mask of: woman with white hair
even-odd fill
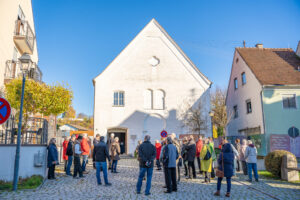
[[[242,165],[243,174],[245,175],[249,174],[247,172],[247,164],[245,158],[245,154],[247,146],[247,141],[248,140],[244,139],[243,138],[242,143],[239,150],[239,160],[241,161]]]
[[[255,146],[254,145],[251,140],[248,140],[248,147],[246,149],[245,155],[245,159],[247,163],[248,167],[248,172],[249,180],[247,181],[252,182],[252,171],[253,169],[255,180],[257,183],[258,181],[257,164],[257,150]]]
[[[117,170],[117,165],[119,159],[120,161],[120,156],[119,158],[120,152],[120,148],[119,139],[120,138],[116,137],[113,142],[111,146],[111,156],[112,160],[111,173],[118,173]]]
[[[48,150],[48,157],[47,161],[48,161],[47,165],[49,169],[48,172],[48,179],[55,179],[55,165],[58,164],[58,153],[56,145],[56,139],[54,138],[52,138],[49,143]]]

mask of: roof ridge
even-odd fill
[[[265,48],[261,48],[253,47],[235,47],[236,49],[260,49],[260,51],[262,49],[267,49],[267,50],[272,49],[279,49],[292,50],[293,52],[293,49],[291,48],[267,48],[263,47]]]

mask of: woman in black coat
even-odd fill
[[[230,197],[231,184],[231,178],[233,175],[233,169],[234,155],[232,147],[230,143],[226,143],[224,144],[223,144],[221,152],[218,159],[218,170],[223,171],[224,173],[224,177],[226,177],[227,185],[227,192],[225,196],[228,197]],[[213,194],[216,196],[220,196],[221,184],[223,177],[218,177],[217,190],[218,191]],[[224,165],[224,170],[223,168]]]
[[[58,164],[58,153],[57,148],[55,142],[56,144],[56,139],[54,138],[52,138],[49,143],[48,150],[48,157],[47,161],[48,161],[47,165],[49,169],[48,172],[48,179],[55,179],[54,170],[55,172],[55,165]]]

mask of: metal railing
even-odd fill
[[[26,39],[26,41],[31,50],[32,52],[34,48],[35,37],[34,33],[31,28],[28,22],[29,21],[23,20],[16,20],[15,25],[15,33],[14,31],[15,36],[24,36]]]
[[[29,118],[27,122],[28,123],[21,125],[24,127],[22,132],[21,135],[21,144],[24,145],[46,145],[48,140],[48,121],[42,118]],[[17,142],[17,122],[16,122],[14,117],[10,117],[10,118],[5,124],[5,128],[2,130],[0,130],[0,145],[3,144],[16,144]]]
[[[4,75],[4,79],[12,79],[20,77],[22,77],[21,65],[19,61],[7,60],[6,62],[6,66]],[[36,63],[33,63],[31,66],[30,70],[28,71],[26,75],[27,77],[36,81],[42,82],[42,73],[40,69]]]

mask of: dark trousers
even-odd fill
[[[167,186],[167,173],[169,172],[166,172],[168,168],[164,166],[163,169],[165,181],[165,186]]]
[[[246,161],[242,161],[242,167],[243,173],[244,175],[248,175],[248,170]]]
[[[180,167],[178,162],[177,167],[177,174],[178,180],[176,181],[180,182]]]
[[[79,173],[79,177],[80,177],[84,176],[82,174],[82,170],[80,162],[80,157],[78,156],[74,156],[74,172],[73,177],[76,177],[77,175],[77,173]]]
[[[210,172],[205,171],[205,182],[210,182],[211,174]]]
[[[188,165],[189,177],[192,178],[192,174],[193,174],[193,178],[196,178],[195,164],[194,161],[188,161]]]
[[[157,169],[161,169],[161,165],[159,159],[156,159],[156,163]]]
[[[68,160],[64,160],[64,171],[66,172]]]
[[[200,173],[204,172],[201,170],[201,162],[200,157],[197,157],[197,162],[199,170],[199,174]]]
[[[165,176],[167,189],[169,192],[176,191],[177,189],[176,171],[176,168],[166,168],[166,174]]]
[[[227,192],[230,193],[231,189],[231,177],[226,177],[227,185]],[[224,178],[218,177],[217,188],[218,192],[219,191],[221,190],[221,186],[222,180]]]
[[[187,165],[188,161],[184,161],[183,163],[185,170],[185,176],[188,176],[188,163]]]
[[[54,174],[55,170],[55,164],[54,164],[50,166],[48,170],[48,179],[54,179],[55,177],[55,172]]]
[[[240,170],[240,162],[237,158],[236,163],[237,161],[237,167],[236,171],[239,172]]]

